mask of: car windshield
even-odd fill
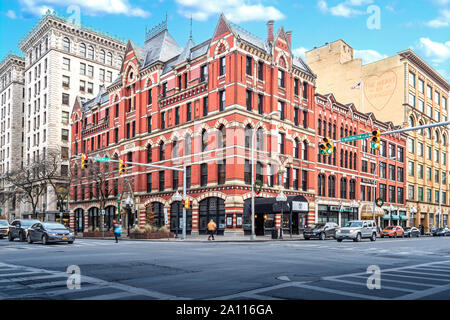
[[[315,224],[311,226],[311,229],[319,229],[324,227],[324,224]]]
[[[389,226],[384,229],[386,230],[391,230],[395,228],[393,226]]]
[[[43,226],[47,229],[53,230],[57,230],[61,229],[66,230],[67,228],[63,225],[59,223],[43,223]]]
[[[410,227],[406,227],[405,229],[404,227],[404,231],[408,231],[412,229]]]
[[[8,226],[9,225],[8,221],[4,220],[0,220],[0,226]]]
[[[352,221],[348,222],[345,226],[346,227],[362,227],[362,222],[356,221]]]
[[[21,226],[24,227],[28,228],[29,227],[35,223],[40,222],[37,220],[21,220]]]

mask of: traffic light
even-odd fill
[[[190,209],[190,201],[186,199],[187,200],[182,200],[182,204],[183,204],[185,209],[188,210]]]
[[[88,156],[86,154],[82,154],[81,157],[81,169],[83,169],[83,170],[87,168],[88,166]]]
[[[122,174],[125,172],[125,164],[123,160],[121,158],[119,161],[119,173]]]
[[[325,156],[330,156],[333,154],[334,150],[334,145],[331,139],[329,138],[323,138],[322,143],[319,144],[320,153]]]
[[[372,133],[371,148],[373,149],[377,149],[379,150],[381,146],[380,131],[378,130],[374,130]]]

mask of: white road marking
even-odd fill
[[[386,279],[385,282],[392,282],[406,284],[413,284],[413,283],[406,281],[394,280],[390,279]],[[422,283],[418,284],[414,284],[414,285],[428,287],[434,287],[435,285],[426,284]],[[367,280],[368,277],[366,276],[353,276],[351,277],[355,277]],[[335,280],[334,278],[333,282]]]
[[[304,284],[298,283],[292,283],[293,285],[297,287],[304,288],[312,290],[335,294],[338,295],[343,295],[352,297],[357,298],[375,300],[386,300],[386,298],[381,297],[377,297],[361,294],[354,293],[350,292],[331,289],[320,287],[312,286]]]
[[[350,284],[358,285],[362,286],[367,287],[367,283],[365,282],[360,282],[347,280],[339,279],[333,279],[332,281],[345,283]],[[386,289],[399,291],[410,292],[414,292],[418,290],[415,290],[410,289],[395,287],[387,286],[383,284],[382,287],[382,289]]]
[[[78,299],[79,300],[112,300],[122,298],[130,297],[130,294],[127,292],[115,292],[117,293],[113,293],[95,296],[90,297],[86,297]]]

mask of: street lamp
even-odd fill
[[[413,214],[414,216],[417,212],[417,209],[414,207],[412,207],[410,211],[410,227],[412,227],[412,220],[411,218]]]
[[[124,202],[128,210],[129,209],[131,211],[134,204],[133,198],[132,200],[129,195],[126,200]],[[130,222],[129,219],[130,218],[128,215],[127,220],[127,231],[129,235]]]
[[[392,217],[392,210],[393,212],[395,208],[392,206],[392,203],[389,207],[390,218],[391,224],[392,226],[392,220],[393,222]],[[398,223],[397,224],[398,226]]]
[[[282,189],[278,195],[277,194],[276,200],[279,202],[281,202],[281,216],[280,233],[280,239],[283,239],[283,208],[284,202],[288,201],[286,196],[283,192]]]
[[[118,202],[118,207],[117,211],[118,209],[117,213],[119,222],[121,222],[120,206],[121,202],[121,196],[120,192],[117,196]]]
[[[256,239],[255,230],[255,199],[254,182],[255,178],[254,157],[254,148],[255,144],[254,142],[255,138],[255,134],[259,128],[260,123],[264,120],[264,119],[269,118],[277,114],[281,114],[281,111],[277,110],[265,115],[260,119],[252,133],[251,142],[251,198],[251,234],[250,240],[254,240]]]
[[[43,211],[43,221],[45,221],[46,213],[46,203],[44,202],[42,203]]]
[[[175,194],[172,197],[172,201],[175,202],[180,202],[181,205],[182,197],[177,190]],[[177,212],[177,222],[176,229],[175,238],[178,238],[178,231],[180,222],[178,214],[179,214],[179,209]]]

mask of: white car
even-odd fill
[[[376,241],[377,235],[377,228],[376,223],[372,220],[354,220],[348,222],[345,226],[336,231],[336,235],[335,237],[338,242],[340,242],[345,239],[350,239],[356,242],[358,242],[366,238],[372,241]]]

